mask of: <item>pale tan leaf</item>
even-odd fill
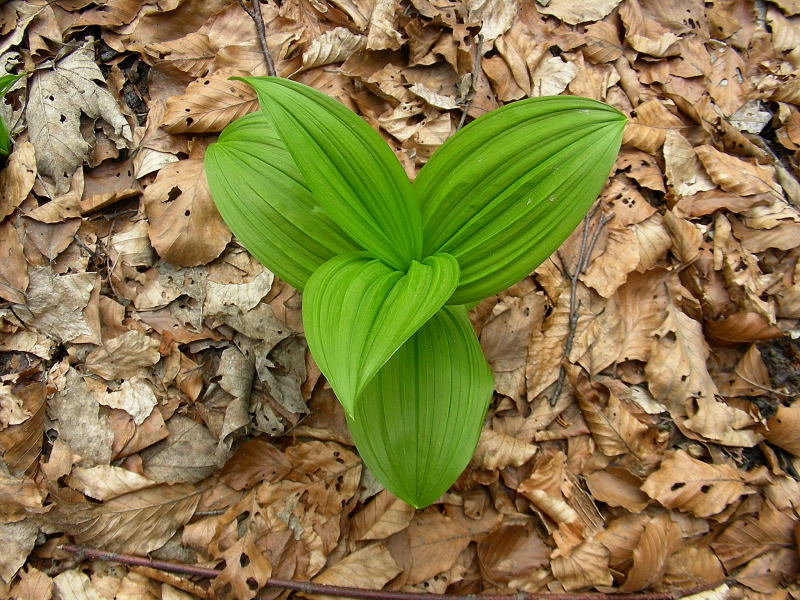
[[[480,34],[488,41],[493,40],[505,33],[511,28],[517,16],[518,10],[518,0],[467,0],[465,4],[469,11],[467,17],[468,21],[481,24]]]
[[[699,517],[708,517],[719,513],[727,506],[752,490],[745,484],[736,468],[728,464],[712,465],[693,458],[683,450],[678,450],[662,462],[660,468],[648,477],[641,489],[669,509],[676,508]]]
[[[533,71],[531,75],[531,90],[530,97],[535,97],[557,95],[563,92],[572,80],[576,77],[578,70],[574,64],[556,56],[546,56],[539,63]]]
[[[26,301],[25,292],[28,286],[29,280],[23,245],[20,239],[21,232],[15,226],[10,218],[0,225],[0,274],[0,297],[12,302],[22,304]]]
[[[597,291],[604,298],[610,298],[627,279],[629,273],[635,270],[640,261],[638,241],[635,231],[628,227],[610,227],[605,231],[608,235],[604,251],[598,256],[594,257],[585,273],[580,277],[583,282]]]
[[[200,133],[219,132],[230,123],[246,114],[257,110],[258,104],[253,88],[242,81],[229,80],[231,76],[240,73],[223,71],[194,81],[188,85],[184,94],[168,98],[166,111],[161,124],[169,133]]]
[[[87,575],[78,569],[70,569],[59,574],[52,579],[55,586],[58,600],[107,600],[95,587]]]
[[[69,486],[80,491],[88,496],[97,500],[105,501],[110,500],[118,496],[154,485],[155,482],[132,471],[119,467],[107,465],[100,465],[88,468],[77,466],[73,468],[66,482]]]
[[[39,173],[53,182],[52,197],[66,193],[73,173],[83,162],[89,150],[89,145],[81,133],[81,117],[83,113],[91,119],[101,119],[110,125],[114,141],[118,148],[126,147],[132,139],[131,129],[111,93],[97,85],[96,81],[103,81],[102,73],[95,62],[93,45],[86,43],[70,54],[56,62],[52,70],[38,71],[31,81],[26,114],[32,143],[36,149],[36,159]]]
[[[228,460],[222,470],[221,477],[226,484],[236,490],[248,489],[263,481],[276,482],[282,479],[292,471],[292,466],[284,454],[273,445],[262,439],[254,439],[246,442],[240,446]]]
[[[609,552],[601,543],[594,541],[587,541],[579,546],[568,556],[560,556],[552,561],[551,566],[553,573],[566,590],[571,591],[594,586],[608,586],[612,584],[612,576],[609,566]]]
[[[640,223],[633,226],[639,246],[639,253],[640,259],[636,269],[639,273],[644,273],[650,270],[665,257],[671,245],[671,239],[664,223],[663,214],[657,213],[651,217]]]
[[[580,518],[577,512],[566,502],[543,490],[534,488],[528,484],[532,482],[530,479],[524,481],[518,486],[517,491],[522,494],[530,500],[534,507],[546,515],[556,523],[576,523],[580,522]]]
[[[511,436],[496,432],[490,429],[484,429],[481,433],[477,448],[473,457],[474,464],[480,468],[486,469],[499,470],[509,466],[520,466],[528,461],[537,451],[537,447]]]
[[[800,456],[800,436],[797,435],[800,430],[800,404],[796,403],[791,406],[778,406],[777,412],[767,421],[766,430],[764,434],[767,440],[789,452],[795,456]]]
[[[712,63],[712,68],[708,77],[709,83],[707,90],[725,116],[729,116],[733,114],[744,104],[750,91],[750,85],[747,79],[743,74],[748,70],[739,52],[728,46],[723,46],[709,51]]]
[[[639,513],[649,504],[649,499],[646,494],[639,489],[642,481],[624,469],[610,466],[607,470],[597,471],[586,477],[586,483],[594,498],[611,506],[620,506],[634,513]]]
[[[785,60],[792,63],[795,68],[800,67],[800,27],[796,22],[788,19],[772,6],[767,9],[766,19],[772,32],[771,40],[774,47]]]
[[[637,51],[657,57],[674,56],[679,52],[676,42],[680,41],[679,37],[662,26],[656,21],[645,16],[637,0],[626,0],[621,6],[619,12],[620,17],[625,25],[626,31],[626,40]]]
[[[736,576],[736,581],[755,591],[764,594],[772,594],[784,590],[787,582],[795,580],[800,568],[800,558],[794,549],[783,548],[768,553],[751,560]]]
[[[33,549],[40,529],[30,518],[12,522],[0,523],[0,543],[4,549],[0,556],[0,579],[6,583],[10,583],[19,569],[25,564],[29,554]]]
[[[382,543],[373,543],[347,556],[332,566],[325,569],[313,579],[314,583],[380,590],[401,571],[391,554]],[[300,594],[307,597],[331,600],[332,596]]]
[[[123,410],[132,416],[136,425],[141,425],[151,413],[158,402],[151,386],[144,378],[134,377],[123,382],[118,391],[112,392],[104,396],[100,394],[96,399],[103,405]]]
[[[34,567],[29,566],[26,570],[20,573],[17,582],[11,590],[11,595],[18,600],[50,600],[54,586],[53,581],[50,577]]]
[[[400,48],[405,41],[400,33],[398,25],[396,22],[397,14],[394,0],[375,0],[373,3],[372,13],[370,17],[370,23],[367,35],[366,47],[370,50],[396,50]]]
[[[722,152],[709,145],[702,145],[695,148],[696,153],[712,180],[724,190],[745,196],[771,192],[779,194],[779,187],[775,181],[774,169],[768,166],[764,167],[742,160]]]
[[[355,34],[343,27],[336,27],[314,39],[303,53],[303,67],[307,69],[328,64],[342,62],[348,58],[354,53],[366,47],[366,40],[363,36]]]
[[[368,504],[352,517],[352,535],[357,541],[376,539],[384,539],[408,526],[415,512],[411,506],[393,496],[389,491],[383,490]]]
[[[689,221],[678,217],[671,211],[667,210],[664,214],[664,221],[672,239],[672,251],[676,258],[683,264],[688,264],[695,261],[700,254],[703,237],[699,229]]]
[[[669,276],[668,272],[662,269],[652,269],[642,274],[636,273],[630,274],[626,283],[618,289],[615,299],[619,306],[619,311],[622,316],[622,330],[616,339],[619,351],[617,360],[621,362],[631,360],[647,361],[651,355],[653,334],[663,322],[664,311],[668,303],[668,299],[664,285]]]
[[[665,141],[667,132],[683,126],[682,121],[666,108],[661,101],[654,99],[644,102],[635,108],[635,112],[631,114],[631,118],[626,124],[623,134],[623,143],[640,149],[650,154],[655,154]]]
[[[607,16],[620,2],[620,0],[603,0],[595,2],[586,2],[583,0],[552,0],[537,8],[540,13],[551,15],[571,25],[576,25],[580,23],[599,21]]]
[[[167,166],[161,170],[153,183],[146,188],[143,196],[145,208],[150,224],[149,235],[152,245],[161,257],[170,263],[181,266],[194,266],[206,264],[220,255],[231,238],[231,234],[215,207],[210,195],[203,170],[203,161],[199,159],[187,159]]]
[[[207,75],[217,52],[205,33],[192,32],[182,37],[162,43],[152,43],[143,45],[143,51],[152,58],[154,64],[163,69],[173,69],[187,73],[195,78]]]
[[[163,484],[119,496],[102,504],[81,503],[77,504],[59,504],[47,517],[47,523],[58,531],[69,531],[79,543],[83,543],[113,551],[144,555],[163,546],[179,528],[191,518],[200,499],[200,491],[188,484],[167,485]]]
[[[724,579],[725,574],[720,561],[709,546],[702,544],[691,544],[683,547],[669,557],[664,575],[664,581],[677,588],[686,589],[696,585],[714,583]]]
[[[94,373],[107,380],[122,379],[130,378],[140,374],[142,368],[151,366],[157,363],[161,358],[158,349],[160,343],[139,331],[131,330],[107,341],[87,355],[85,363],[86,367]]]
[[[677,131],[669,130],[666,134],[663,150],[667,180],[677,196],[691,196],[699,192],[713,189],[717,186],[712,182],[698,158],[691,143]]]
[[[143,469],[146,476],[155,481],[162,482],[185,482],[196,483],[212,473],[218,466],[216,454],[217,440],[206,427],[185,416],[175,415],[166,422],[170,433],[167,438],[142,452]]]
[[[37,174],[34,147],[30,142],[24,141],[15,144],[12,152],[8,158],[5,166],[0,173],[0,222],[9,215],[25,200],[32,188]]]

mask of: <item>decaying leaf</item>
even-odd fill
[[[208,77],[199,79],[189,84],[184,94],[167,99],[166,110],[161,124],[169,133],[196,133],[219,132],[236,119],[257,109],[257,102],[255,94],[250,86],[241,81],[231,80],[231,76],[242,74],[237,72],[218,72]]]

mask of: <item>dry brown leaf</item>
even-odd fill
[[[77,569],[70,569],[56,575],[53,579],[53,583],[56,589],[56,597],[62,600],[102,600],[102,597],[88,576],[83,572]]]
[[[668,558],[664,576],[664,580],[674,587],[684,589],[697,585],[715,583],[724,579],[725,574],[720,561],[709,546],[697,544],[685,545]]]
[[[588,268],[581,278],[584,283],[595,290],[604,298],[611,298],[620,286],[624,284],[629,274],[636,269],[640,261],[638,241],[635,231],[631,228],[623,226],[622,227],[608,226],[605,231],[608,236],[605,249],[600,255],[593,258]]]
[[[676,508],[699,517],[708,517],[719,513],[727,506],[752,490],[744,482],[736,468],[728,464],[712,465],[693,458],[682,450],[678,450],[662,462],[660,468],[648,477],[641,489],[664,506],[671,509]]]
[[[255,111],[258,107],[256,96],[251,86],[242,81],[233,81],[230,77],[241,73],[221,71],[205,78],[198,79],[189,84],[184,94],[176,97],[167,98],[166,109],[161,125],[171,134],[187,133],[205,133],[222,131],[227,125],[245,114]]]
[[[37,172],[35,159],[34,146],[28,141],[16,143],[12,152],[8,158],[5,166],[0,173],[0,222],[12,213],[26,198],[33,187]]]
[[[158,342],[139,331],[131,330],[105,342],[87,355],[85,364],[87,368],[97,375],[109,381],[116,379],[127,379],[140,374],[142,369],[156,364],[160,359]]]
[[[639,513],[649,504],[649,499],[646,494],[639,489],[642,481],[626,470],[616,467],[611,467],[602,471],[597,471],[586,477],[586,483],[594,498],[611,506],[620,506],[633,513]]]
[[[414,515],[414,508],[395,497],[388,490],[383,490],[368,504],[352,517],[352,534],[354,539],[358,541],[377,539],[384,539],[406,528]]]
[[[736,574],[736,581],[757,592],[768,594],[782,591],[789,582],[795,581],[800,568],[800,559],[794,549],[783,548],[768,553],[752,560],[741,570]]]
[[[303,53],[302,57],[304,70],[333,63],[343,62],[354,53],[365,48],[367,41],[364,36],[358,35],[343,27],[336,27],[314,39]]]
[[[775,326],[770,324],[768,319],[763,315],[752,312],[741,311],[733,314],[719,321],[707,321],[706,327],[713,338],[730,342],[749,342],[760,341],[782,337],[783,332]]]
[[[694,262],[700,254],[703,237],[699,229],[689,221],[678,217],[671,211],[668,210],[664,214],[664,221],[672,239],[672,251],[676,258],[684,265]]]
[[[20,239],[20,232],[10,219],[0,225],[0,297],[11,302],[22,304],[26,301],[25,292],[28,286],[29,280],[23,245]]]
[[[205,178],[202,159],[188,159],[165,166],[159,173],[155,181],[145,189],[143,200],[150,225],[149,234],[152,245],[162,258],[173,264],[181,266],[194,266],[206,264],[220,255],[231,238],[231,234],[221,218],[212,201]]]
[[[564,91],[577,74],[577,68],[574,64],[556,56],[545,56],[539,63],[531,74],[531,97],[558,95]]]
[[[631,119],[627,122],[623,134],[623,143],[640,149],[650,154],[656,154],[663,144],[666,138],[667,132],[677,128],[683,127],[682,121],[666,108],[661,101],[654,99],[643,103],[636,107]]]
[[[30,566],[25,570],[19,573],[18,579],[11,591],[11,596],[20,600],[48,600],[51,598],[53,589],[53,580],[48,576],[34,567]]]
[[[167,485],[163,484],[120,496],[102,504],[80,503],[73,504],[61,503],[46,517],[46,523],[57,531],[69,531],[76,541],[113,551],[144,555],[161,547],[173,536],[175,532],[191,518],[200,499],[200,491],[188,484]]]
[[[144,475],[157,482],[184,482],[197,483],[215,471],[218,466],[218,461],[216,456],[217,440],[206,427],[185,416],[175,415],[165,423],[169,431],[169,436],[146,450],[142,453]]]
[[[791,546],[793,542],[793,532],[796,522],[790,515],[766,502],[757,516],[746,516],[731,523],[712,543],[712,548],[729,572],[737,567],[770,550]]]
[[[764,434],[767,440],[789,452],[795,456],[800,456],[800,437],[798,433],[800,426],[800,404],[795,404],[791,406],[778,406],[777,412],[767,422]]]
[[[717,186],[712,182],[699,160],[690,142],[678,132],[670,129],[666,134],[663,150],[667,180],[677,196],[691,196],[699,192],[713,189]]]
[[[711,179],[725,191],[747,196],[756,194],[769,193],[779,194],[779,188],[775,180],[774,169],[770,167],[764,167],[747,162],[722,152],[709,145],[696,146],[695,151]]]
[[[536,532],[530,522],[524,524],[510,524],[499,527],[480,541],[477,547],[477,559],[483,576],[494,584],[506,584],[512,581],[528,577],[537,569],[548,564],[550,550]]]
[[[620,17],[625,25],[626,31],[626,40],[636,51],[658,57],[673,56],[679,52],[676,44],[679,40],[678,36],[664,28],[656,21],[645,16],[637,0],[626,0],[621,6],[619,12]]]
[[[473,459],[474,464],[479,468],[495,470],[499,470],[512,465],[518,467],[527,462],[537,452],[537,447],[511,436],[496,432],[490,429],[483,429]]]
[[[551,0],[539,8],[539,12],[551,15],[571,25],[576,25],[582,23],[598,21],[605,18],[620,2],[620,0],[605,0],[589,3],[579,0]]]
[[[97,399],[99,403],[109,407],[123,410],[132,416],[135,424],[140,426],[152,412],[158,401],[151,386],[144,378],[136,377],[123,381],[118,391],[112,392],[106,395],[98,395]]]
[[[680,529],[667,515],[661,514],[647,522],[633,552],[633,564],[624,583],[620,589],[625,592],[632,592],[642,590],[661,580],[665,571],[668,557],[681,543]]]
[[[383,543],[373,543],[347,556],[332,566],[328,567],[313,579],[314,583],[376,590],[380,590],[390,581],[399,574],[401,570]],[[331,600],[333,596],[319,595],[309,595],[300,593],[300,595],[312,598],[320,598]]]
[[[67,480],[69,486],[96,500],[105,501],[110,500],[118,496],[155,485],[153,481],[135,472],[119,467],[107,465],[100,465],[88,468],[77,466],[73,468]]]
[[[481,24],[480,32],[486,41],[490,41],[507,32],[512,26],[517,17],[519,5],[518,0],[466,0],[465,5],[468,10],[467,21]]]
[[[560,556],[551,562],[551,568],[553,573],[567,591],[571,591],[594,586],[608,586],[612,584],[612,576],[609,567],[609,552],[601,543],[594,541],[586,541],[571,552],[570,556]]]
[[[233,489],[239,490],[248,489],[264,481],[273,482],[279,481],[291,472],[292,466],[283,453],[274,446],[263,439],[254,439],[246,442],[238,448],[225,464],[221,473],[222,480]]]

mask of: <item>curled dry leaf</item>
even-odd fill
[[[665,570],[668,557],[681,543],[681,535],[680,528],[664,513],[647,521],[640,537],[633,551],[633,564],[621,589],[624,592],[632,592],[645,589],[661,579]]]
[[[746,196],[771,192],[779,194],[779,188],[775,180],[774,169],[770,167],[763,167],[737,158],[728,154],[724,153],[709,145],[696,146],[695,151],[711,179],[725,191]]]
[[[582,23],[599,21],[608,15],[620,2],[620,0],[601,0],[593,2],[586,2],[582,0],[552,0],[539,8],[539,12],[554,16],[564,22],[572,25],[576,25]]]
[[[156,364],[160,360],[159,343],[140,331],[132,330],[106,341],[86,356],[86,367],[95,374],[109,381],[116,379],[126,379],[139,375],[142,369]]]
[[[123,410],[132,416],[135,425],[141,425],[151,413],[158,402],[151,386],[140,376],[123,381],[118,391],[112,392],[104,396],[98,394],[98,401],[103,405]]]
[[[164,260],[179,266],[196,266],[206,264],[220,255],[231,238],[231,233],[223,222],[210,197],[201,159],[187,159],[164,167],[150,186],[146,188],[143,196],[146,212],[150,223],[149,236],[153,247]]]
[[[536,452],[538,447],[511,436],[496,432],[490,429],[484,429],[481,433],[473,459],[474,463],[478,468],[499,470],[509,466],[520,466],[529,460]]]
[[[343,27],[336,27],[314,39],[303,53],[303,68],[306,69],[344,61],[354,53],[366,47],[366,37],[355,34]]]
[[[626,470],[618,467],[610,467],[604,470],[596,471],[586,477],[586,483],[594,498],[611,506],[620,506],[633,513],[639,513],[649,504],[649,497],[639,489],[643,481]]]
[[[225,464],[221,473],[222,480],[233,489],[239,490],[248,489],[264,481],[276,482],[287,476],[292,471],[292,465],[281,451],[273,445],[262,439],[254,439],[246,442],[238,448]]]
[[[636,51],[658,57],[673,56],[679,52],[676,42],[680,41],[679,37],[663,27],[655,20],[645,16],[637,0],[626,0],[620,8],[619,15],[626,27],[626,40]]]
[[[20,239],[20,232],[10,219],[0,224],[0,297],[11,302],[22,304],[26,301],[25,292],[28,286],[29,280],[23,245]]]
[[[154,485],[153,481],[135,472],[119,467],[107,465],[99,465],[88,468],[77,466],[73,468],[67,480],[69,486],[97,500],[104,501]]]
[[[709,177],[697,156],[691,143],[677,131],[671,129],[666,134],[663,150],[667,180],[677,196],[691,196],[699,192],[713,189],[717,186]]]
[[[800,436],[797,435],[800,430],[800,404],[797,403],[791,406],[779,406],[775,415],[768,420],[766,426],[764,434],[768,441],[782,448],[795,456],[800,456]]]
[[[200,492],[188,484],[167,485],[163,484],[119,496],[102,504],[80,503],[73,504],[59,503],[44,519],[45,525],[56,531],[68,531],[78,543],[82,543],[112,551],[143,555],[162,547],[174,534],[183,525],[191,518],[200,499]]]
[[[699,517],[707,517],[717,514],[745,494],[753,492],[744,482],[736,468],[728,464],[712,465],[693,458],[683,450],[677,450],[661,463],[660,468],[648,477],[641,489],[664,506],[668,508],[676,508]]]
[[[216,451],[217,447],[217,440],[206,427],[185,416],[175,415],[166,422],[170,433],[167,438],[142,452],[143,469],[146,476],[158,482],[185,482],[196,483],[212,473],[217,467]]]
[[[671,211],[668,210],[664,214],[664,221],[672,239],[672,250],[674,255],[682,264],[686,265],[693,262],[698,258],[703,240],[703,237],[699,229],[689,221],[678,217]]]
[[[795,520],[786,512],[775,508],[770,502],[766,502],[757,516],[746,516],[735,521],[726,528],[712,543],[712,548],[721,561],[728,572],[758,556],[770,550],[782,547],[789,547],[794,543]]]
[[[325,569],[313,579],[314,583],[380,590],[391,580],[399,574],[401,570],[389,551],[382,543],[373,543],[347,556],[332,566]],[[326,600],[332,600],[333,597],[322,595],[315,595],[311,596],[301,593],[300,595],[312,598],[322,598]]]
[[[37,172],[35,159],[34,146],[29,142],[25,141],[16,144],[13,151],[9,157],[6,165],[0,173],[0,222],[12,213],[25,199],[33,187]]]
[[[352,517],[352,534],[354,539],[358,541],[377,539],[384,539],[395,533],[401,531],[407,527],[414,515],[414,508],[395,497],[388,490],[383,490],[369,503]]]
[[[523,579],[527,577],[537,569],[548,564],[550,549],[537,534],[534,528],[529,522],[524,524],[512,524],[501,526],[493,531],[479,542],[477,548],[477,557],[481,572],[488,580],[496,584],[506,584],[514,580]]]
[[[766,316],[753,312],[738,312],[718,321],[709,321],[705,324],[710,334],[715,338],[729,342],[753,342],[779,338],[783,335],[782,331],[774,325],[770,324]]]
[[[173,134],[219,132],[236,119],[258,109],[258,103],[252,87],[242,81],[230,80],[231,75],[239,74],[238,72],[216,72],[208,77],[199,79],[189,84],[184,94],[167,99],[166,110],[162,122],[164,129]]]
[[[559,580],[566,590],[571,591],[594,586],[610,586],[613,580],[609,565],[609,550],[597,541],[586,541],[572,551],[569,556],[561,556],[551,561],[551,568],[554,575]]]

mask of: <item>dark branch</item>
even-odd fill
[[[265,26],[262,15],[259,0],[251,0],[251,6],[247,5],[246,0],[238,0],[242,8],[250,17],[254,22],[256,32],[260,47],[264,56],[268,76],[277,76],[277,74],[273,60],[267,44]]]
[[[585,592],[577,593],[522,593],[510,595],[479,595],[463,596],[443,594],[413,593],[376,590],[274,579],[267,579],[266,587],[275,587],[312,594],[320,594],[369,600],[567,600],[676,600],[680,598],[716,588],[726,582],[719,582],[673,592],[614,594]],[[220,574],[220,570],[164,561],[154,560],[130,555],[114,553],[81,546],[65,545],[60,548],[84,558],[117,562],[129,565],[144,567],[175,573],[206,578],[213,578]]]

